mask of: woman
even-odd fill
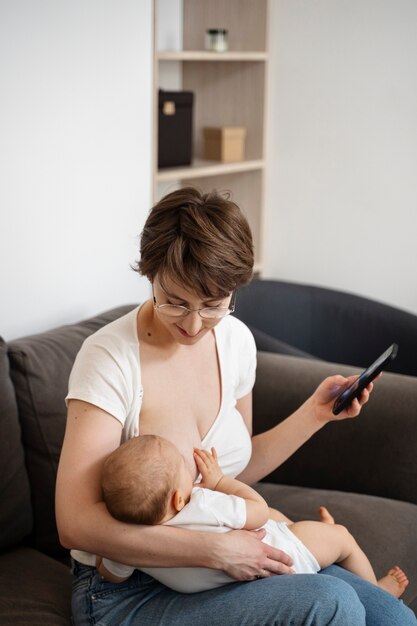
[[[67,425],[58,474],[56,505],[58,527],[62,544],[71,549],[74,561],[73,616],[76,626],[95,623],[103,625],[200,625],[309,624],[341,626],[404,626],[415,623],[409,610],[403,604],[373,586],[336,567],[328,569],[329,576],[290,575],[292,562],[286,554],[261,542],[264,532],[235,531],[217,535],[160,526],[136,526],[115,521],[106,510],[100,489],[101,471],[104,460],[122,441],[139,434],[158,434],[169,439],[179,448],[196,477],[193,449],[216,447],[222,471],[251,484],[269,474],[326,423],[334,418],[331,409],[337,391],[351,381],[340,376],[328,377],[295,413],[267,433],[252,437],[252,388],[255,380],[256,352],[252,335],[240,321],[227,315],[234,310],[235,289],[250,282],[253,265],[253,246],[248,222],[234,203],[216,194],[203,195],[190,187],[169,194],[152,209],[141,236],[141,257],[136,269],[151,280],[153,299],[92,335],[85,342],[75,362],[69,383]],[[120,586],[103,580],[95,569],[96,554],[137,567],[201,566],[224,570],[239,583],[199,594],[178,594],[138,570]],[[370,385],[338,419],[357,416],[372,390]]]

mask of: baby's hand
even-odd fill
[[[216,450],[212,446],[211,453],[205,450],[194,448],[194,458],[198,469],[202,476],[202,480],[199,485],[199,486],[214,490],[224,475],[218,464]]]

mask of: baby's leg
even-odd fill
[[[311,521],[302,521],[290,525],[289,528],[306,546],[316,558],[321,568],[325,568],[334,563],[337,563],[368,581],[376,584],[377,581],[371,565],[369,561],[352,536],[345,527],[338,524],[329,524]]]
[[[288,524],[294,523],[281,512],[273,508],[269,507],[269,518],[277,522],[284,522]],[[319,508],[320,521],[324,523],[333,524],[336,522],[329,512],[323,505]]]
[[[391,569],[385,577],[378,581],[367,557],[355,540],[345,527],[338,524],[304,521],[289,525],[289,529],[300,539],[316,558],[321,568],[327,567],[333,563],[337,563],[346,569],[366,580],[384,589],[396,597],[400,597],[408,584],[408,579],[402,570],[397,567]]]
[[[326,507],[320,505],[319,510],[320,521],[324,523],[331,524],[335,524],[335,520]]]
[[[405,573],[397,566],[395,566],[389,570],[386,576],[378,580],[378,586],[395,596],[399,598],[402,594],[409,583],[409,581]]]

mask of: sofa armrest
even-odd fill
[[[358,417],[328,424],[305,444],[286,462],[265,479],[269,482],[368,494],[417,503],[417,378],[385,372],[381,379],[377,381],[371,398]],[[304,402],[325,377],[337,373],[345,375],[360,373],[361,369],[320,361],[308,360],[297,357],[258,352],[257,380],[254,391],[254,430],[255,434],[269,429],[289,415]]]

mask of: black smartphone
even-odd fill
[[[398,350],[398,345],[394,343],[381,355],[346,389],[336,398],[333,408],[333,414],[338,415],[343,410],[349,406],[353,399],[359,396],[361,392],[382,370],[386,368],[393,359],[397,356]]]

